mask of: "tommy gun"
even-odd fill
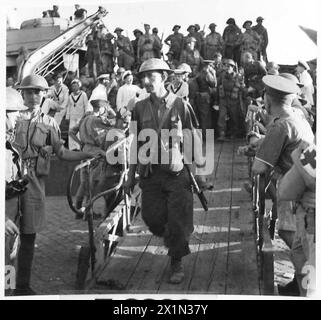
[[[199,187],[197,182],[195,179],[195,178],[188,165],[184,164],[185,168],[186,168],[190,178],[192,186],[194,190],[194,191],[197,195],[202,205],[202,206],[207,213],[208,209],[208,202],[203,192]]]

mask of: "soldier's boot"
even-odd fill
[[[292,281],[287,284],[284,286],[282,286],[278,285],[278,289],[279,295],[284,296],[300,296],[300,291],[296,275],[295,275]]]
[[[182,282],[184,278],[185,274],[184,273],[184,269],[181,258],[179,259],[171,257],[171,265],[170,274],[169,283],[174,284],[178,284]]]

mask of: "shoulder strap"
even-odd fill
[[[162,118],[158,122],[156,116],[152,108],[151,103],[148,103],[154,121],[157,128],[157,134],[159,135],[160,132],[170,111],[172,108],[172,106],[168,108],[165,108],[165,112],[163,113]],[[171,104],[173,104],[176,99],[173,101],[171,101]]]

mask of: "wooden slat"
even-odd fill
[[[154,236],[151,241],[141,260],[129,282],[127,287],[129,292],[138,293],[157,293],[161,282],[163,278],[168,261],[167,250],[163,244],[163,240],[160,238]]]
[[[169,269],[169,259],[167,255],[167,250],[162,243],[162,239],[155,237],[148,233],[144,233],[147,229],[142,221],[133,225],[132,230],[136,232],[138,227],[141,232],[128,234],[115,251],[110,262],[105,266],[103,274],[98,278],[105,281],[117,280],[123,286],[123,290],[112,289],[96,286],[95,290],[102,289],[104,293],[112,292],[123,293],[181,293],[248,294],[259,294],[255,244],[252,229],[252,213],[249,195],[243,189],[243,184],[247,178],[246,157],[232,156],[237,146],[233,146],[233,143],[215,144],[215,171],[212,177],[214,184],[214,192],[206,192],[209,207],[214,209],[205,214],[203,210],[194,210],[194,222],[195,230],[191,238],[190,245],[192,253],[183,259],[185,270],[185,279],[180,285],[173,285],[168,283]],[[201,208],[199,201],[194,195],[194,208]]]
[[[230,232],[229,243],[235,242],[235,246],[230,246],[227,269],[227,273],[226,294],[236,294],[240,295],[249,294],[253,295],[260,294],[259,285],[256,250],[255,236],[253,232],[253,222],[250,195],[243,189],[240,193],[232,192],[232,204],[240,204],[241,209],[231,214],[231,228],[234,228],[235,232]],[[239,180],[247,180],[247,172],[244,167],[242,171],[236,163],[242,163],[243,157],[239,156],[234,152],[233,171],[233,187],[239,186]],[[247,201],[240,203],[240,197]],[[235,147],[235,152],[237,149],[237,144]]]
[[[123,239],[118,245],[111,257],[105,266],[101,274],[98,278],[98,283],[117,283],[119,288],[125,289],[128,282],[148,245],[152,237],[152,236],[148,231],[144,232],[143,222],[138,216],[134,224],[137,226],[141,226],[142,228],[141,232],[134,234],[127,234]],[[109,289],[107,285],[106,290],[107,292],[110,288]]]
[[[205,265],[202,267],[201,260],[198,264],[200,268],[206,268],[203,273],[208,272],[208,278],[207,285],[204,281],[204,286],[206,286],[206,290],[208,293],[221,294],[225,294],[226,268],[229,245],[228,241],[229,225],[229,213],[231,209],[227,210],[218,211],[213,218],[208,220],[208,224],[218,223],[219,233],[212,238],[211,241],[216,241],[217,243],[214,250],[212,250],[212,264],[210,269]],[[214,190],[231,189],[232,171],[232,159],[231,155],[233,151],[233,145],[230,143],[224,143],[223,150],[220,158],[214,186]],[[218,195],[214,193],[214,203],[216,207],[231,206],[231,192],[227,191],[219,194]],[[197,288],[197,284],[195,282],[190,285]]]
[[[168,283],[170,271],[170,265],[168,262],[163,278],[163,280],[159,288],[159,293],[187,293],[194,274],[195,267],[196,261],[201,245],[202,239],[201,239],[205,223],[206,216],[209,214],[202,210],[200,211],[194,212],[194,225],[199,232],[194,232],[191,237],[189,245],[191,249],[191,254],[183,258],[184,269],[185,275],[183,282],[181,284],[175,285]],[[213,181],[216,172],[219,165],[219,160],[222,155],[222,145],[218,145],[215,149],[214,156],[214,171],[212,175],[208,177]],[[209,207],[211,207],[211,194],[206,194],[208,201]],[[194,203],[194,207],[202,207],[198,199]],[[197,198],[195,195],[194,198]]]

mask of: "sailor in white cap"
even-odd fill
[[[66,119],[69,120],[69,130],[77,124],[84,115],[88,109],[88,100],[87,96],[85,92],[81,90],[81,81],[75,78],[71,83],[71,89],[72,91],[69,97],[66,114]],[[69,137],[68,142],[68,146],[70,150],[80,150],[80,145],[76,141]]]
[[[314,105],[314,101],[313,97],[314,91],[313,81],[309,73],[308,74],[308,70],[310,70],[309,66],[306,61],[300,60],[299,59],[296,69],[296,75],[298,78],[300,83],[304,85],[301,90],[307,97],[308,101],[312,106]]]
[[[188,101],[189,89],[188,84],[184,79],[187,72],[185,71],[183,67],[179,68],[175,69],[174,70],[174,77],[172,82],[167,86],[167,90],[174,93],[175,95]]]
[[[107,101],[107,86],[108,86],[110,82],[110,78],[109,74],[102,74],[97,77],[98,83],[97,85],[92,92],[89,101],[100,99],[101,100]],[[92,111],[92,106],[89,102],[87,107],[88,111]]]
[[[133,76],[132,71],[128,70],[123,73],[122,77],[122,81],[124,84],[119,88],[117,93],[116,104],[117,110],[119,110],[124,107],[128,107],[128,102],[132,99],[139,96],[141,90],[138,86],[133,84]]]

